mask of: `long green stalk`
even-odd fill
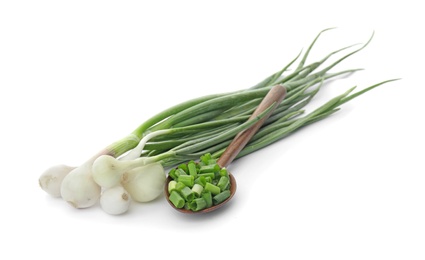
[[[284,100],[276,109],[253,139],[251,148],[240,154],[254,151],[278,140],[302,127],[327,117],[338,109],[338,106],[388,81],[370,87],[362,91],[350,95],[346,93],[331,100],[317,110],[302,117],[303,109],[312,99],[321,88],[322,84],[329,79],[355,72],[359,69],[354,69],[331,73],[330,70],[343,61],[366,47],[373,38],[373,34],[365,44],[343,56],[324,68],[319,68],[332,57],[353,46],[345,47],[332,52],[321,59],[306,65],[309,55],[320,36],[330,28],[322,31],[315,37],[298,63],[294,71],[286,75],[290,68],[301,56],[301,52],[283,68],[251,88],[232,92],[205,96],[187,101],[169,108],[148,119],[127,136],[107,147],[108,153],[117,157],[134,148],[143,137],[155,132],[170,129],[177,129],[161,136],[157,136],[146,143],[142,156],[155,156],[161,159],[166,166],[183,159],[192,158],[194,154],[216,149],[212,152],[219,153],[238,131],[247,125],[246,119],[252,112],[271,87],[276,84],[283,84],[287,89],[287,95]]]
[[[306,116],[301,118],[292,120],[287,122],[280,122],[273,125],[269,125],[267,130],[260,130],[239,154],[236,158],[239,158],[263,148],[277,141],[290,135],[303,127],[326,118],[339,110],[339,106],[381,85],[397,80],[398,79],[392,79],[376,84],[350,95],[354,88],[350,89],[344,93],[332,99],[310,113]],[[200,151],[184,154],[185,150],[176,153],[177,156],[168,159],[161,162],[166,166],[171,166],[178,163],[183,162],[185,158],[197,158],[205,153],[212,153],[214,158],[218,158],[224,151],[226,146],[232,141],[230,139],[211,147]]]

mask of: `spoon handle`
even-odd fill
[[[279,105],[284,98],[286,94],[286,88],[282,85],[276,85],[269,91],[257,108],[250,117],[249,120],[257,116],[263,112],[268,108],[274,103],[275,104],[271,111],[255,124],[249,128],[239,133],[233,140],[226,149],[217,162],[221,167],[226,167],[230,164],[258,130],[273,112],[275,108]]]

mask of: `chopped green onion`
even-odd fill
[[[195,179],[194,183],[197,184],[201,185],[203,188],[207,182],[205,176],[197,176],[199,177]]]
[[[175,191],[172,191],[170,194],[169,199],[173,204],[176,208],[183,208],[185,204],[185,200]]]
[[[230,194],[230,190],[226,190],[222,192],[213,197],[213,198],[214,205],[216,205],[221,203],[226,200],[226,199],[230,197],[231,193]]]
[[[198,199],[194,199],[191,203],[190,201],[189,208],[193,211],[198,211],[203,209],[207,207],[207,204],[204,198],[196,198]]]
[[[179,169],[176,169],[176,174],[179,176],[184,175],[182,176],[187,175],[187,172],[181,168],[177,168]]]
[[[214,172],[208,172],[204,173],[201,173],[197,175],[200,177],[206,177],[204,178],[210,177],[212,179],[216,178],[215,177],[215,176]]]
[[[184,199],[188,202],[192,201],[195,197],[195,195],[193,191],[188,187],[187,186],[183,188],[180,192]]]
[[[188,164],[188,168],[189,174],[195,178],[197,177],[197,171],[196,164],[194,162],[191,162]]]
[[[189,202],[185,202],[184,207],[184,209],[189,210],[191,210],[190,205],[190,203]]]
[[[202,194],[202,198],[204,198],[206,202],[207,206],[207,208],[211,207],[213,204],[212,196],[211,192],[207,191],[209,192],[205,192]]]
[[[171,169],[169,173],[169,175],[173,180],[177,180],[178,176],[177,172],[176,174],[176,169]]]
[[[225,167],[221,168],[215,159],[211,159],[209,154],[207,154],[203,156],[202,155],[199,163],[195,163],[194,161],[190,161],[186,164],[189,174],[183,173],[184,166],[181,163],[175,170],[174,174],[179,174],[176,180],[169,181],[168,187],[169,193],[174,192],[178,192],[185,202],[179,202],[178,205],[192,211],[199,211],[203,209],[211,207],[220,203],[220,201],[224,201],[228,196],[229,189],[230,185],[229,176]],[[201,168],[216,171],[214,172],[197,173]],[[203,165],[202,158],[212,164]]]
[[[181,182],[187,186],[191,188],[192,186],[193,188],[194,182],[194,176],[190,175],[181,175],[178,177],[178,181]]]
[[[192,191],[199,197],[202,193],[203,189],[204,189],[202,185],[198,184],[194,184],[192,188]]]
[[[224,176],[228,177],[228,172],[226,168],[222,168],[220,171],[220,176]]]
[[[177,182],[173,180],[169,182],[168,185],[168,192],[170,193],[174,190],[176,190]]]
[[[208,165],[209,160],[211,159],[211,154],[209,153],[204,154],[201,158],[200,158],[202,162],[206,165]]]
[[[200,173],[207,173],[211,172],[214,173],[220,171],[220,166],[217,164],[211,164],[213,165],[209,165],[201,166],[199,172]]]
[[[177,182],[176,187],[175,185],[175,190],[180,191],[185,187],[187,186],[185,184],[181,182]]]
[[[229,178],[225,176],[221,176],[219,180],[217,185],[220,189],[222,191],[226,190],[230,184],[229,179]]]
[[[211,159],[208,161],[208,165],[216,164],[217,162],[217,160],[215,159]]]
[[[188,172],[188,168],[187,164],[181,164],[177,167],[182,170],[187,174]]]
[[[206,191],[210,191],[213,195],[216,195],[220,193],[220,188],[215,185],[214,185],[210,183],[206,183],[205,188]]]

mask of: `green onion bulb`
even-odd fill
[[[73,170],[63,179],[61,187],[61,195],[64,200],[76,208],[85,208],[90,207],[97,203],[100,197],[101,187],[96,183],[94,181],[92,177],[91,170],[92,162],[90,161]]]
[[[58,165],[51,167],[44,172],[40,177],[39,180],[39,184],[41,188],[49,194],[54,197],[60,197],[61,195],[61,185],[63,180],[75,167],[68,166],[64,165]]]
[[[147,202],[153,200],[162,194],[166,179],[166,175],[163,166],[159,163],[152,163],[147,165],[135,168],[123,174],[122,179],[122,184],[124,188],[128,191],[134,201],[141,202]]]
[[[94,161],[92,168],[92,172],[93,178],[96,183],[102,187],[106,188],[110,188],[116,186],[120,181],[123,170],[119,163],[117,159],[111,156],[107,155],[102,155]]]
[[[129,193],[121,186],[118,186],[120,185],[107,189],[104,190],[100,198],[100,205],[103,210],[107,213],[113,215],[119,215],[124,213],[128,211],[131,202],[131,198]]]

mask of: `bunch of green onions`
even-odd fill
[[[146,202],[154,199],[161,194],[165,183],[165,168],[169,168],[191,160],[195,160],[207,153],[218,159],[236,134],[250,127],[263,117],[268,111],[249,121],[249,117],[273,85],[282,84],[287,90],[286,97],[270,116],[244,149],[239,153],[238,158],[254,152],[283,138],[303,127],[326,118],[339,110],[341,105],[366,92],[392,80],[384,81],[354,93],[352,88],[322,105],[304,116],[304,108],[320,90],[324,83],[330,79],[357,71],[357,69],[331,72],[334,67],[347,58],[365,48],[372,38],[364,45],[344,55],[326,67],[322,65],[333,56],[353,47],[353,45],[334,51],[318,61],[306,65],[307,58],[317,40],[325,30],[317,35],[302,57],[300,53],[283,68],[249,89],[228,93],[210,95],[190,100],[169,108],[148,119],[127,136],[103,149],[79,167],[57,166],[48,169],[40,178],[40,186],[53,196],[61,197],[76,208],[84,208],[92,206],[100,199],[102,209],[111,214],[120,214],[127,211],[130,199],[141,202]],[[294,63],[299,60],[297,66],[293,69]]]

